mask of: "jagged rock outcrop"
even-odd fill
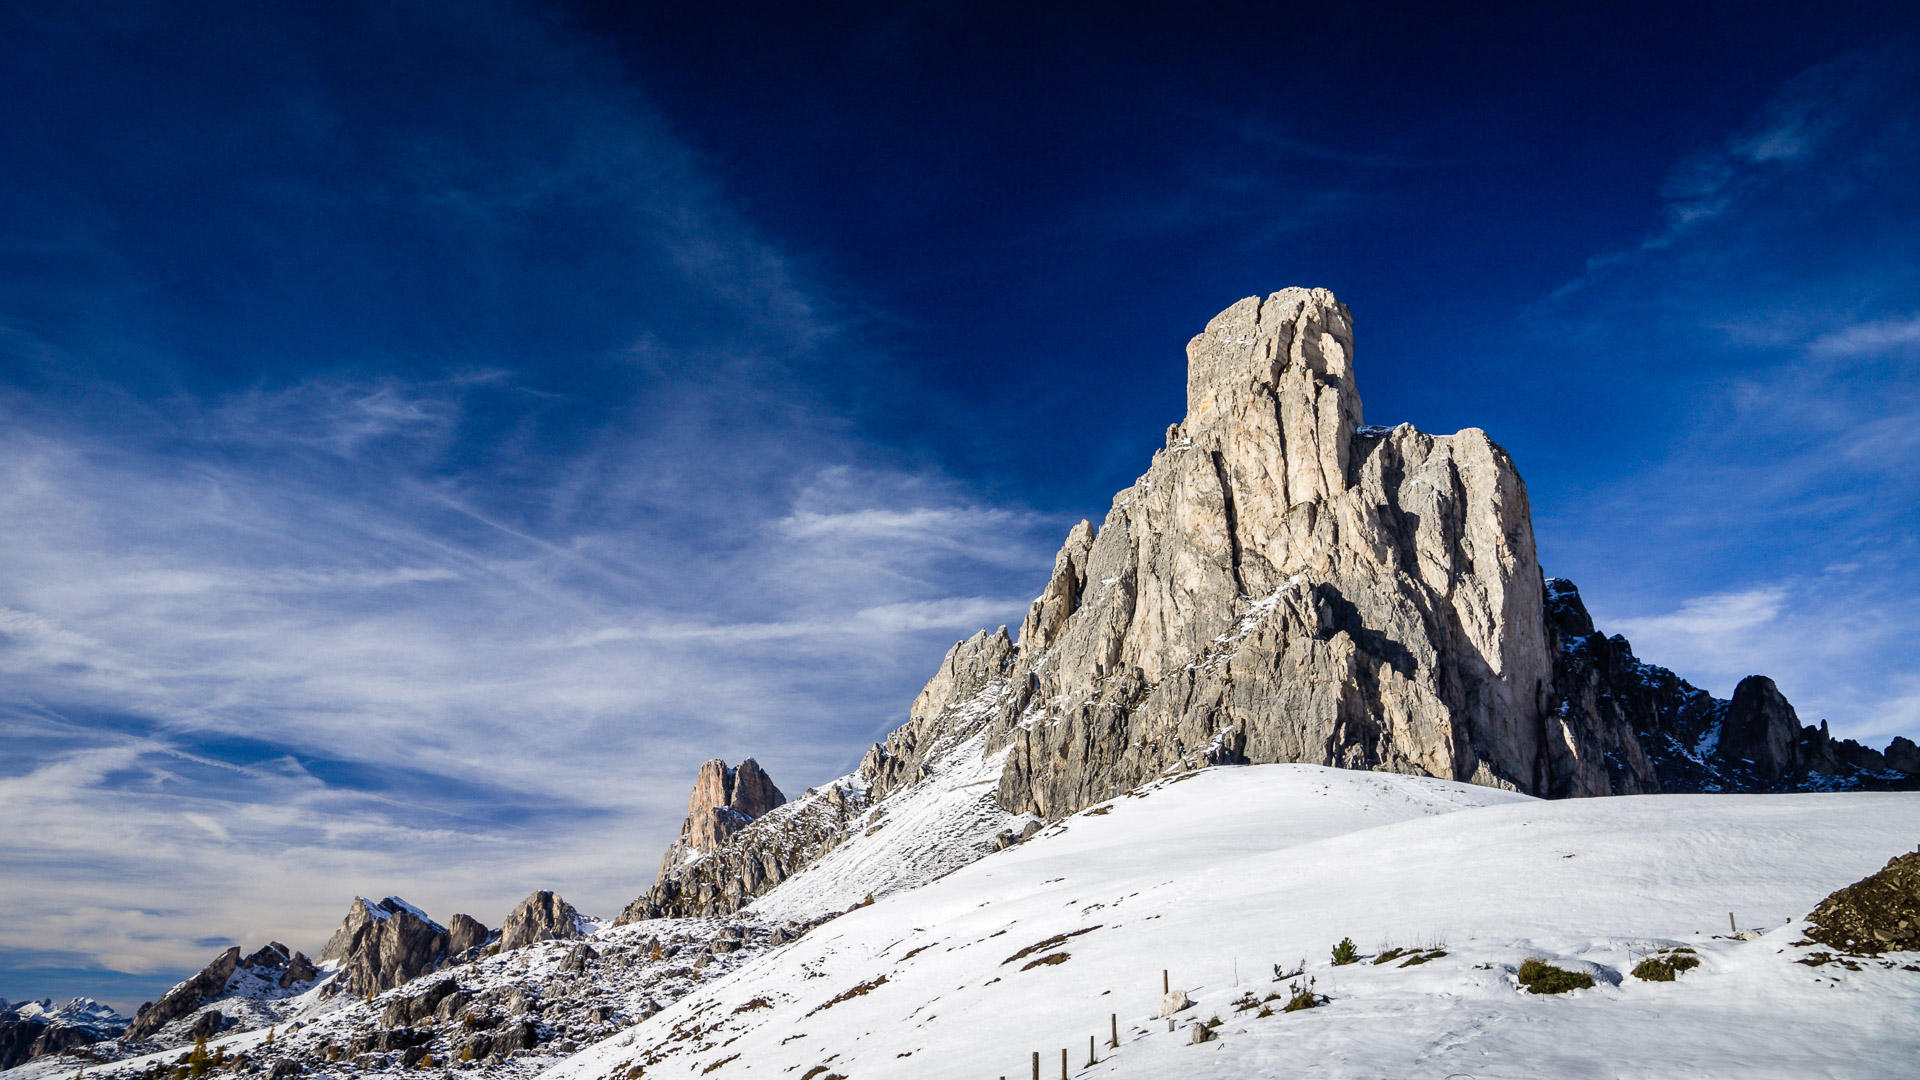
[[[729,768],[722,759],[712,759],[701,764],[689,796],[688,811],[679,837],[664,855],[658,877],[663,879],[692,858],[718,849],[726,840],[769,811],[787,802],[785,797],[755,760],[748,758],[737,768]]]
[[[391,989],[436,969],[448,954],[449,930],[397,896],[376,902],[358,896],[341,924],[320,954],[320,962],[340,960],[340,972],[328,985],[334,993],[349,991],[360,995]]]
[[[531,894],[509,914],[502,927],[499,947],[502,952],[524,947],[538,941],[557,939],[570,940],[582,937],[581,918],[573,906],[555,893],[542,890]]]
[[[204,1003],[222,996],[239,963],[242,950],[237,945],[224,951],[200,972],[173,987],[157,1001],[141,1006],[126,1031],[125,1037],[130,1040],[139,1040],[147,1037],[169,1022],[192,1013]]]
[[[912,706],[907,722],[870,751],[847,785],[875,803],[929,775],[930,756],[960,729],[986,724],[985,754],[1006,754],[996,796],[1004,810],[1056,819],[1176,769],[1231,762],[1300,762],[1428,775],[1559,797],[1654,792],[1900,784],[1920,750],[1901,740],[1884,755],[1803,726],[1769,681],[1748,679],[1727,703],[1633,657],[1624,639],[1599,636],[1570,583],[1542,581],[1525,485],[1507,453],[1475,427],[1447,436],[1365,425],[1354,379],[1351,313],[1324,290],[1288,289],[1227,308],[1187,345],[1187,410],[1136,484],[1118,494],[1099,529],[1084,521],[1070,531],[1015,641],[1002,629],[956,644]],[[670,852],[657,883],[622,919],[735,910],[835,845],[850,816],[813,794],[782,812],[813,825],[805,836],[746,826],[692,865],[680,865],[684,842]]]
[[[804,798],[784,804],[764,814],[702,859],[677,865],[661,875],[647,892],[628,905],[616,920],[616,926],[647,919],[674,917],[708,917],[733,913],[830,850],[845,837],[849,819],[867,803],[862,790],[835,784],[810,792]]]
[[[1884,754],[1848,739],[1834,740],[1825,726],[1803,726],[1792,706],[1768,677],[1754,675],[1741,681],[1730,700],[1717,699],[1664,668],[1638,660],[1625,637],[1597,633],[1575,586],[1562,578],[1547,581],[1547,623],[1555,660],[1554,691],[1550,709],[1557,738],[1547,740],[1548,766],[1535,793],[1554,798],[1601,788],[1604,793],[1775,791],[1846,788],[1887,789],[1914,786],[1915,761],[1910,740],[1898,737]]]
[[[450,957],[466,954],[470,949],[487,944],[492,935],[490,930],[477,919],[463,913],[456,913],[448,923],[448,953]]]
[[[1298,761],[1419,773],[1528,790],[1534,786],[1551,666],[1541,616],[1542,592],[1524,484],[1504,451],[1476,428],[1445,436],[1363,426],[1349,311],[1324,290],[1292,289],[1230,306],[1188,345],[1187,412],[1139,481],[1118,496],[1098,532],[1083,524],[1068,536],[1047,589],[1031,608],[1008,673],[1017,692],[1002,706],[996,739],[1013,747],[999,790],[1002,805],[1051,817],[1071,812],[1182,765],[1235,761]]]

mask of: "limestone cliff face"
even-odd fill
[[[1365,427],[1354,379],[1352,317],[1326,290],[1291,289],[1228,307],[1188,344],[1187,412],[1138,482],[1118,495],[1097,533],[1083,523],[1068,536],[1046,590],[1028,613],[1011,673],[1021,690],[1004,708],[997,740],[1014,747],[999,790],[1003,806],[1056,817],[1125,790],[1183,762],[1298,761],[1409,772],[1531,790],[1540,767],[1539,729],[1553,677],[1541,613],[1542,590],[1524,485],[1507,454],[1477,428],[1446,436]]]

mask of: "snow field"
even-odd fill
[[[1858,972],[1794,963],[1808,953],[1790,922],[1829,892],[1877,869],[1920,837],[1920,794],[1654,796],[1553,802],[1426,778],[1278,765],[1203,770],[1081,812],[1028,842],[829,922],[548,1071],[555,1080],[645,1076],[780,1077],[796,1080],[1029,1076],[1036,1050],[1046,1078],[1057,1076],[1065,1047],[1072,1077],[1908,1076],[1920,1039],[1920,972],[1866,962]],[[1530,956],[1594,975],[1595,988],[1552,997],[1522,993],[1511,972]],[[1704,961],[1672,983],[1643,983],[1627,973],[1646,953],[1685,943]],[[1155,1018],[1163,970],[1198,1003],[1168,1024]],[[1328,1005],[1296,1013],[1277,1012],[1292,984],[1309,977]],[[1445,950],[1446,955],[1412,967],[1369,962],[1385,946]],[[1329,947],[1350,935],[1365,955],[1359,964],[1333,967]],[[1283,994],[1267,1018],[1234,1006],[1247,995]],[[1771,928],[1755,940],[1726,939],[1728,911],[1745,927]],[[1217,1016],[1217,1040],[1193,1045],[1190,1026]],[[1120,1048],[1106,1047],[1110,1014],[1119,1014]],[[1274,964],[1290,972],[1306,961],[1301,980],[1274,981]],[[1088,1066],[1088,1036],[1097,1036],[1099,1063]]]

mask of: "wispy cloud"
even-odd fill
[[[1663,190],[1667,213],[1646,243],[1595,258],[1585,274],[1528,313],[1533,327],[1586,376],[1568,389],[1595,403],[1593,431],[1566,435],[1577,454],[1615,455],[1618,427],[1645,424],[1665,443],[1662,452],[1598,490],[1537,501],[1543,555],[1554,570],[1578,578],[1603,629],[1625,631],[1638,653],[1724,695],[1749,673],[1773,676],[1807,720],[1829,719],[1836,732],[1883,745],[1892,734],[1920,735],[1911,699],[1920,669],[1920,478],[1909,465],[1920,450],[1920,286],[1909,251],[1920,237],[1908,194],[1920,154],[1910,49],[1888,45],[1834,59],[1787,83],[1747,126],[1676,166]]]
[[[903,711],[951,641],[1021,615],[1065,523],[980,500],[936,474],[878,460],[795,375],[803,367],[873,363],[841,335],[831,302],[734,212],[693,155],[561,23],[500,3],[444,26],[445,12],[410,11],[426,28],[540,76],[507,80],[522,96],[472,106],[498,122],[479,135],[342,123],[332,113],[364,106],[323,81],[296,96],[289,131],[377,165],[378,184],[340,192],[272,176],[257,185],[299,205],[282,225],[299,230],[318,206],[374,206],[432,271],[369,287],[382,247],[333,249],[334,235],[304,242],[300,311],[354,304],[318,346],[265,325],[237,351],[268,374],[239,386],[142,378],[198,359],[104,316],[69,334],[53,318],[5,332],[1,354],[26,388],[0,392],[0,561],[0,816],[9,826],[0,850],[0,995],[116,990],[128,1006],[209,957],[208,939],[318,947],[355,892],[399,893],[441,915],[465,910],[493,924],[531,888],[556,887],[587,909],[609,913],[648,885],[699,760],[756,756],[789,791],[839,775]],[[402,308],[391,337],[415,351],[399,360],[366,343],[355,320],[389,299]],[[106,294],[138,285],[111,274],[61,301],[108,313]],[[287,368],[247,351],[285,346],[315,354]],[[0,328],[25,326],[6,311],[26,294],[0,279]],[[271,282],[243,282],[247,302],[271,302]],[[451,297],[421,292],[437,273],[455,279]],[[108,249],[89,254],[113,267],[136,256]],[[88,982],[87,969],[146,978]]]
[[[1860,357],[1875,357],[1920,346],[1920,315],[1906,315],[1869,320],[1823,333],[1807,346],[1807,352],[1813,357],[1823,359],[1848,359]]]

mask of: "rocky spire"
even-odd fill
[[[1551,668],[1525,487],[1507,454],[1476,428],[1445,436],[1362,426],[1350,313],[1325,290],[1290,289],[1241,301],[1214,318],[1188,345],[1187,412],[1138,482],[1118,495],[1098,531],[1083,523],[1067,536],[1048,587],[1027,615],[1014,664],[1018,693],[1002,707],[995,743],[1013,750],[999,790],[1003,807],[1056,816],[1126,789],[1182,762],[1298,761],[1412,772],[1523,789],[1532,787]]]
[[[679,837],[663,856],[660,874],[661,878],[694,856],[716,850],[729,838],[757,818],[786,802],[785,797],[755,760],[748,758],[736,768],[729,768],[722,759],[712,759],[700,765],[689,798],[688,811]]]

